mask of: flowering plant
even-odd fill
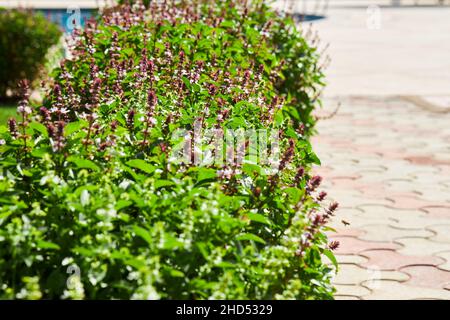
[[[308,140],[314,121],[309,112],[314,107],[321,80],[316,53],[298,33],[290,20],[279,17],[258,1],[246,6],[236,1],[226,1],[211,9],[207,1],[196,1],[193,6],[183,2],[153,4],[147,9],[140,4],[118,6],[105,12],[98,23],[89,23],[84,31],[79,31],[72,47],[73,58],[63,62],[55,72],[42,106],[28,105],[26,81],[22,86],[24,98],[19,107],[20,121],[11,120],[0,132],[4,144],[0,148],[0,280],[0,296],[6,298],[102,298],[237,299],[326,299],[332,297],[333,289],[329,282],[334,268],[323,263],[323,254],[335,262],[332,252],[336,244],[328,244],[325,234],[327,221],[337,208],[337,203],[325,204],[326,193],[319,190],[321,178],[310,174],[311,165],[320,163]],[[296,68],[306,68],[298,82],[294,83]],[[296,58],[305,62],[300,66],[290,65]],[[292,34],[294,41],[279,42]],[[301,94],[294,91],[300,82]]]

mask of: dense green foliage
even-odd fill
[[[6,98],[7,89],[11,90],[12,96],[16,95],[19,82],[22,79],[35,80],[39,75],[39,73],[45,62],[46,54],[50,47],[57,43],[62,33],[56,25],[48,21],[45,17],[40,14],[35,14],[30,11],[22,10],[8,9],[0,9],[0,99]]]
[[[322,262],[323,254],[334,260],[324,231],[329,217],[338,208],[336,203],[322,209],[326,193],[318,191],[321,177],[310,177],[311,164],[320,163],[307,138],[314,123],[310,114],[322,77],[317,65],[317,53],[301,37],[290,20],[278,17],[259,1],[246,8],[233,1],[226,1],[214,7],[200,1],[196,6],[189,4],[161,4],[146,10],[138,5],[123,5],[105,13],[98,24],[89,24],[73,45],[73,59],[64,61],[55,74],[43,106],[29,106],[26,83],[22,84],[24,98],[19,105],[20,120],[0,129],[0,298],[83,298],[258,299],[325,299],[333,297],[330,279],[333,269]],[[209,136],[200,136],[203,143],[190,148],[192,158],[180,160],[174,152],[180,141],[195,140],[195,130],[227,133],[227,130],[272,130],[279,135],[280,157],[267,162],[256,159],[246,143],[225,163],[195,160],[198,154],[230,154],[230,149],[215,150]],[[182,129],[183,136],[174,135]]]

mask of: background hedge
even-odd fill
[[[62,34],[58,26],[50,22],[42,14],[36,14],[27,10],[5,9],[0,9],[0,101],[9,98],[15,98],[19,94],[18,87],[20,80],[25,79],[32,81],[38,78],[39,74],[45,62],[45,57],[50,47],[57,44]],[[10,90],[12,97],[7,97],[6,92]]]

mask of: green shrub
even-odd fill
[[[0,148],[0,280],[0,298],[70,298],[254,299],[329,299],[334,291],[330,283],[333,268],[322,263],[323,254],[334,260],[332,250],[337,243],[328,244],[324,233],[327,221],[337,208],[337,204],[323,205],[326,193],[318,191],[321,179],[310,175],[311,164],[319,163],[304,131],[307,108],[299,101],[292,102],[294,93],[284,93],[277,86],[286,80],[286,58],[295,52],[275,42],[273,35],[296,33],[291,23],[275,16],[259,3],[247,10],[234,1],[227,1],[209,11],[205,5],[198,6],[161,4],[156,11],[123,5],[105,14],[98,25],[88,25],[73,48],[74,58],[55,71],[54,80],[43,106],[29,107],[25,82],[22,86],[24,98],[19,106],[21,121],[9,121],[9,128],[0,129],[3,144]],[[254,145],[245,141],[236,148],[217,148],[210,135],[196,135],[208,131],[216,133],[233,133],[271,130],[279,139],[280,158],[255,159]],[[316,52],[297,36],[303,57],[312,66],[317,62]],[[198,155],[227,156],[228,162],[208,161]],[[310,68],[315,74],[304,74],[303,79],[321,79],[316,67]],[[272,140],[261,140],[258,150],[271,147]],[[317,84],[301,89],[312,92]],[[176,156],[183,149],[187,157]],[[276,21],[263,21],[272,16]]]
[[[0,99],[5,99],[8,88],[14,96],[18,93],[17,89],[20,80],[24,79],[35,80],[39,75],[39,73],[45,62],[45,57],[49,48],[57,43],[62,33],[56,25],[48,21],[40,14],[35,14],[30,11],[11,9],[0,9]]]

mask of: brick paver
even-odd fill
[[[450,117],[450,113],[435,111],[423,108],[412,101],[401,97],[359,97],[345,96],[325,99],[326,111],[341,102],[343,106],[333,118],[319,121],[318,134],[313,143],[323,165],[315,170],[324,177],[326,187],[331,199],[339,201],[342,207],[332,221],[332,226],[337,229],[337,234],[330,234],[330,238],[341,243],[340,248],[336,250],[337,258],[341,264],[340,271],[334,280],[337,288],[336,299],[450,299]],[[342,220],[351,224],[346,227]]]

